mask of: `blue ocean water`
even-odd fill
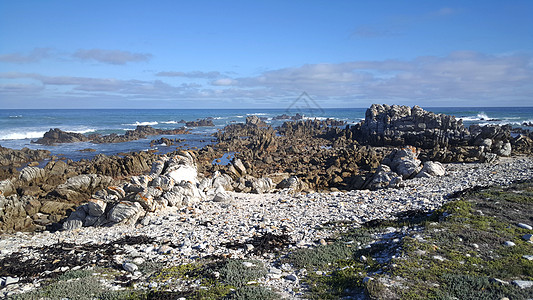
[[[151,136],[146,139],[116,144],[97,144],[85,143],[63,144],[52,146],[39,145],[30,142],[41,137],[51,128],[58,128],[62,130],[87,134],[93,133],[106,134],[114,133],[122,134],[127,130],[132,130],[138,125],[149,125],[155,128],[166,129],[178,128],[184,126],[181,120],[192,121],[209,117],[213,118],[214,127],[204,127],[190,128],[191,134],[165,137],[172,138],[186,139],[184,143],[177,144],[186,148],[201,147],[211,142],[213,133],[231,123],[244,122],[248,115],[257,115],[266,119],[266,122],[274,126],[280,125],[285,121],[273,120],[274,117],[283,114],[293,115],[298,112],[312,119],[336,118],[354,124],[364,119],[366,108],[343,108],[315,109],[306,108],[298,110],[272,109],[234,109],[220,110],[198,109],[184,110],[138,109],[52,110],[0,110],[0,146],[16,149],[28,148],[50,150],[53,155],[62,155],[75,160],[92,157],[98,153],[110,155],[122,152],[150,150],[150,140],[158,139],[163,136]],[[465,125],[478,124],[510,124],[521,128],[524,122],[533,122],[533,107],[487,108],[435,108],[423,108],[438,113],[450,114],[462,119]],[[163,153],[176,150],[176,146],[157,145],[156,148]],[[78,151],[87,148],[92,148],[97,152],[82,152]]]

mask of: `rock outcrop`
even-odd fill
[[[210,127],[214,126],[214,124],[211,117],[206,119],[201,119],[194,121],[190,121],[185,123],[187,127]]]
[[[76,133],[63,131],[57,128],[51,129],[42,136],[44,137],[32,142],[34,143],[46,145],[51,145],[63,143],[88,142],[97,144],[108,143],[118,143],[142,139],[152,135],[173,135],[190,133],[186,129],[182,128],[168,130],[158,129],[148,126],[142,126],[138,125],[135,130],[128,130],[124,135],[113,134],[105,135],[95,134],[87,135]]]
[[[41,161],[45,159],[50,158],[50,151],[46,150],[33,150],[26,148],[20,150],[16,150],[7,148],[0,146],[0,166],[5,167],[9,166],[18,167],[26,163],[31,162]],[[7,178],[4,174],[0,179],[4,179]]]
[[[188,152],[182,152],[181,154],[169,157],[165,156],[154,162],[149,175],[132,176],[130,181],[117,185],[108,184],[107,187],[94,193],[89,201],[76,209],[63,224],[63,230],[69,230],[85,226],[99,226],[119,224],[135,224],[139,218],[148,212],[153,212],[171,206],[177,207],[190,206],[204,199],[205,195],[198,187],[200,186],[194,157]],[[94,185],[95,176],[81,175],[81,177],[67,181],[66,186],[73,187],[69,190],[75,190],[82,186],[87,188]]]

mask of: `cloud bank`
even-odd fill
[[[73,54],[73,57],[83,60],[93,60],[98,62],[116,65],[123,65],[130,62],[138,62],[147,61],[151,59],[152,55],[144,53],[134,53],[127,51],[116,50],[94,49],[80,49]]]
[[[48,58],[52,56],[52,48],[35,48],[27,54],[21,53],[12,53],[0,55],[0,62],[15,63],[17,64],[32,63],[40,61],[43,59]]]
[[[221,76],[220,72],[215,71],[209,72],[158,72],[155,77],[181,77],[199,79],[199,81],[179,84],[169,84],[160,79],[148,80],[58,76],[50,76],[32,73],[0,73],[0,96],[16,93],[17,97],[42,93],[59,97],[66,95],[80,97],[97,96],[102,99],[116,97],[128,99],[155,99],[167,101],[185,100],[244,100],[251,104],[263,101],[281,101],[293,99],[305,91],[324,106],[344,106],[365,105],[372,102],[409,101],[421,104],[474,105],[484,106],[499,105],[530,106],[533,93],[533,56],[524,54],[498,55],[488,55],[476,52],[458,51],[443,57],[435,56],[423,56],[407,61],[393,60],[371,61],[356,61],[331,64],[308,64],[297,67],[276,69],[263,72],[256,76],[240,77]],[[204,79],[212,79],[206,83]]]

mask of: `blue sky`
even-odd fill
[[[533,1],[98,1],[35,1],[1,0],[0,5],[0,108],[284,108],[306,91],[321,107],[366,107],[373,103],[380,103],[430,106],[533,106]]]

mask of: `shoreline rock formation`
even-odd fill
[[[437,115],[417,107],[410,107],[372,105],[367,111],[365,120],[353,126],[346,126],[345,122],[331,119],[288,122],[277,128],[269,126],[256,116],[248,116],[245,124],[232,124],[215,134],[218,142],[194,152],[194,168],[184,163],[179,172],[169,169],[168,163],[183,153],[175,152],[162,156],[155,153],[141,152],[111,156],[98,154],[93,159],[67,162],[52,160],[43,168],[28,166],[21,170],[3,167],[0,176],[0,188],[4,215],[0,219],[0,231],[57,229],[57,223],[71,214],[74,221],[65,227],[74,228],[80,224],[97,224],[94,217],[103,218],[91,207],[104,200],[105,220],[98,221],[102,224],[124,219],[138,219],[141,214],[167,206],[179,206],[184,200],[182,195],[228,203],[232,201],[231,192],[266,193],[282,189],[291,193],[319,191],[347,191],[357,189],[377,189],[403,186],[412,178],[442,176],[447,171],[440,162],[494,162],[501,156],[514,155],[518,153],[531,154],[533,142],[529,134],[522,133],[512,136],[508,126],[472,126],[468,129],[452,116]],[[26,161],[49,156],[49,151],[15,150],[0,148],[6,159],[14,157],[14,161]],[[148,126],[141,126],[120,139],[161,132]],[[213,161],[229,153],[233,157],[228,165],[213,164]],[[88,200],[92,202],[76,213],[76,207]],[[152,143],[172,143],[171,139],[160,139]],[[60,139],[67,141],[82,137],[74,135]],[[187,179],[186,174],[198,174],[196,180]],[[402,146],[379,146],[385,141]],[[64,134],[54,130],[52,136]],[[110,213],[116,205],[118,210]]]
[[[63,143],[88,142],[97,144],[108,143],[119,143],[142,139],[152,135],[170,135],[187,134],[190,132],[183,128],[167,130],[157,129],[147,125],[146,126],[138,125],[135,130],[128,130],[124,135],[112,134],[107,135],[93,134],[87,135],[71,132],[66,132],[57,128],[51,129],[42,136],[44,137],[32,142],[33,143],[45,145],[53,145]]]

